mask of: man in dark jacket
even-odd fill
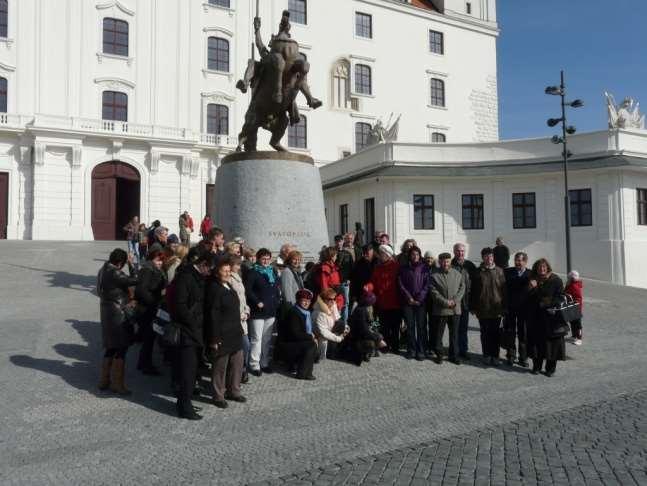
[[[496,266],[506,270],[509,266],[510,252],[508,247],[504,244],[503,237],[500,236],[496,238],[496,244],[493,249],[494,253],[494,262]]]
[[[363,287],[369,282],[376,263],[373,247],[371,244],[363,245],[361,257],[357,261],[351,273],[350,297],[353,302],[358,301],[362,293]]]
[[[516,341],[518,340],[518,361],[521,366],[528,367],[527,354],[527,311],[530,271],[526,268],[528,258],[526,253],[518,252],[515,256],[515,266],[505,270],[507,300],[506,313],[504,319],[505,342],[507,350],[507,364],[512,366],[517,353]]]
[[[179,380],[177,411],[179,417],[191,420],[198,420],[203,418],[196,413],[191,401],[196,379],[198,362],[197,355],[197,349],[203,347],[203,314],[205,287],[205,278],[209,273],[213,263],[213,254],[206,252],[201,252],[192,263],[182,268],[174,279],[172,318],[179,327],[181,331],[180,345],[176,348],[176,376]]]
[[[477,269],[474,263],[466,259],[466,246],[462,243],[456,243],[453,248],[454,257],[451,262],[452,267],[458,271],[463,275],[465,291],[461,303],[461,313],[458,330],[458,343],[459,357],[464,360],[469,360],[468,351],[469,346],[468,340],[469,308],[471,285],[471,281],[476,273]]]

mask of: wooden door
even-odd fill
[[[0,173],[0,239],[7,239],[8,214],[8,191],[9,173]]]
[[[108,178],[104,179],[92,179],[92,199],[91,203],[92,211],[91,217],[92,221],[92,227],[95,240],[115,240],[117,236],[115,233],[116,227],[116,178]]]

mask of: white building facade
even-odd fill
[[[493,246],[496,236],[503,236],[511,252],[526,251],[532,260],[545,256],[558,272],[565,269],[564,180],[560,146],[553,145],[550,139],[526,140],[470,144],[380,144],[345,159],[321,168],[329,231],[331,235],[354,229],[354,222],[360,222],[367,233],[385,230],[397,247],[407,238],[414,238],[422,249],[438,253],[451,250],[454,242],[466,243],[469,257],[480,263],[480,250],[486,246]],[[607,130],[569,137],[569,147],[575,155],[569,161],[569,181],[573,267],[586,277],[632,286],[647,287],[647,131]]]
[[[120,227],[134,214],[147,223],[157,218],[176,232],[179,212],[187,210],[197,219],[211,209],[215,174],[221,157],[233,150],[250,96],[234,89],[251,53],[256,0],[0,0],[0,236],[9,238],[90,240],[121,238]],[[321,165],[364,148],[370,124],[392,112],[401,113],[400,140],[416,144],[443,139],[449,142],[497,141],[496,16],[495,0],[260,0],[263,39],[268,43],[284,8],[291,10],[292,34],[311,63],[309,81],[314,95],[323,100],[323,107],[313,113],[301,99],[302,123],[290,129],[285,142],[293,150],[311,154]],[[259,148],[269,139],[261,137]]]

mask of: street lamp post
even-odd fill
[[[561,81],[559,86],[550,86],[545,89],[545,93],[549,95],[561,96],[561,118],[551,118],[547,120],[547,125],[552,128],[561,123],[562,127],[562,136],[554,135],[551,141],[556,144],[562,144],[563,148],[562,154],[563,160],[564,184],[564,202],[565,224],[566,262],[566,273],[572,270],[571,261],[570,204],[568,177],[568,160],[573,154],[568,149],[567,136],[576,133],[576,128],[571,125],[567,125],[566,112],[566,107],[578,108],[583,106],[583,102],[579,99],[569,102],[566,101],[566,88],[564,78],[564,72],[562,69],[561,74]]]

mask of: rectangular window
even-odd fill
[[[364,211],[365,233],[365,244],[372,240],[373,236],[375,232],[375,198],[369,198],[364,200]]]
[[[106,54],[110,54],[122,56],[128,56],[129,48],[129,26],[127,22],[111,18],[105,18],[103,21],[103,52]]]
[[[429,32],[429,36],[430,52],[437,54],[444,55],[444,33],[431,30]]]
[[[371,125],[367,123],[361,122],[357,122],[355,125],[355,149],[357,153],[362,150],[368,146],[368,141],[371,129]]]
[[[4,38],[8,37],[8,0],[0,0],[0,37]]]
[[[209,104],[207,107],[207,133],[219,135],[229,135],[229,109],[227,106],[218,104]]]
[[[467,194],[462,196],[462,223],[463,229],[470,230],[479,230],[484,229],[484,198],[482,194]]]
[[[515,193],[512,195],[513,213],[513,229],[536,228],[536,197],[534,192],[532,193]]]
[[[432,78],[430,83],[431,89],[431,97],[430,102],[432,106],[436,106],[445,107],[445,84],[443,80],[435,78]]]
[[[637,193],[638,225],[647,225],[647,189],[639,188],[638,187]]]
[[[288,10],[290,13],[290,21],[296,23],[303,24],[307,24],[307,0],[289,0],[288,5]]]
[[[0,78],[0,112],[5,113],[8,111],[7,104],[7,97],[8,93],[7,89],[7,79],[5,78]]]
[[[437,132],[433,132],[432,135],[431,139],[432,143],[445,143],[446,141],[446,135],[442,133]]]
[[[340,234],[344,234],[348,232],[348,206],[347,204],[343,204],[339,206],[340,222]]]
[[[357,37],[372,38],[372,16],[364,13],[356,12],[355,32]]]
[[[307,118],[301,114],[299,123],[289,126],[288,131],[288,146],[295,148],[307,149]]]
[[[414,230],[432,230],[435,228],[434,221],[434,195],[413,195],[414,217]]]
[[[372,76],[371,69],[369,66],[361,64],[355,64],[355,93],[363,94],[372,95]]]
[[[591,189],[578,189],[576,190],[569,190],[570,206],[571,212],[570,216],[571,220],[570,222],[572,227],[592,226],[592,200]]]
[[[128,106],[128,98],[125,93],[110,91],[104,91],[102,97],[102,120],[111,120],[127,122]]]
[[[229,72],[229,59],[230,55],[229,50],[229,42],[228,40],[216,37],[208,37],[208,69],[224,72]]]

